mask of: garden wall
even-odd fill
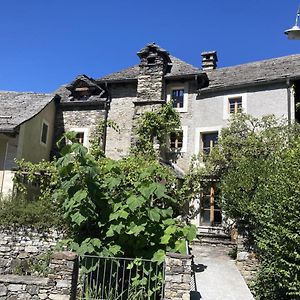
[[[8,299],[13,300],[19,299],[52,300],[76,300],[76,294],[78,271],[78,259],[77,255],[71,252],[58,252],[53,254],[50,263],[50,271],[47,278],[40,278],[28,276],[8,275],[0,275],[0,300]]]
[[[0,274],[11,274],[15,266],[16,268],[16,263],[18,260],[18,267],[22,267],[26,268],[26,263],[23,264],[19,262],[24,261],[38,256],[43,253],[44,254],[53,249],[59,240],[63,239],[64,234],[56,230],[39,231],[35,229],[31,228],[8,228],[0,227]],[[23,271],[26,273],[26,270]]]

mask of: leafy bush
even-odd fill
[[[222,209],[228,217],[235,220],[240,232],[247,236],[251,246],[255,248],[258,252],[261,263],[260,270],[255,284],[256,298],[261,300],[290,299],[298,299],[300,295],[300,225],[299,221],[300,205],[299,181],[300,175],[300,151],[299,128],[296,124],[289,126],[271,116],[258,119],[245,115],[240,115],[231,120],[229,127],[223,130],[217,146],[207,161],[206,168],[201,168],[192,172],[190,177],[197,176],[201,177],[209,175],[217,176],[221,179],[222,201]]]
[[[55,201],[63,204],[64,216],[74,234],[73,239],[68,242],[70,247],[81,254],[90,253],[107,256],[124,255],[128,257],[136,257],[153,258],[157,261],[163,261],[165,252],[170,251],[185,253],[185,239],[192,240],[195,236],[196,231],[194,226],[184,225],[181,220],[175,218],[179,213],[182,204],[177,201],[176,180],[168,169],[162,166],[155,160],[146,159],[142,156],[130,157],[117,161],[105,158],[95,160],[81,144],[67,144],[62,151],[63,155],[57,162],[58,171],[61,181],[54,194]]]
[[[59,228],[63,225],[62,218],[59,207],[50,201],[44,199],[40,199],[33,201],[29,201],[21,198],[13,197],[8,198],[0,200],[0,225],[7,226],[11,226],[13,225],[17,227],[28,226],[41,229],[49,229],[50,227],[54,227]]]

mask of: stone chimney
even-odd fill
[[[202,59],[202,68],[204,71],[208,70],[212,70],[217,68],[217,61],[218,63],[217,52],[215,51],[206,51],[201,53]]]
[[[168,52],[160,47],[154,43],[150,43],[136,54],[140,57],[139,71],[137,91],[137,95],[138,101],[160,101],[164,100],[164,75],[170,70],[171,66],[171,61]]]

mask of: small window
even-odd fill
[[[48,127],[49,129],[48,123],[47,125],[44,121],[42,125],[41,138],[41,143],[46,144],[47,144],[48,134]]]
[[[207,133],[202,133],[201,136],[202,146],[202,150],[203,154],[208,155],[210,154],[213,148],[216,144],[218,139],[218,132],[211,132]]]
[[[76,135],[75,139],[77,143],[82,144],[83,146],[84,142],[84,132],[78,132]]]
[[[230,98],[228,99],[229,111],[230,114],[236,114],[242,112],[242,97],[237,97],[233,98]]]
[[[176,108],[183,108],[184,106],[184,90],[182,89],[175,89],[177,90],[172,90],[171,101],[172,99],[173,107]]]
[[[156,57],[148,57],[147,59],[147,63],[150,64],[155,64],[156,59],[154,58]]]
[[[170,147],[172,150],[181,149],[182,149],[183,145],[183,131],[175,131],[177,132],[172,132],[170,135]]]

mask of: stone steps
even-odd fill
[[[200,227],[199,229],[198,227],[197,238],[192,242],[195,244],[199,244],[220,245],[225,245],[231,247],[235,247],[236,243],[232,241],[230,235],[224,232],[224,229],[220,227]]]

